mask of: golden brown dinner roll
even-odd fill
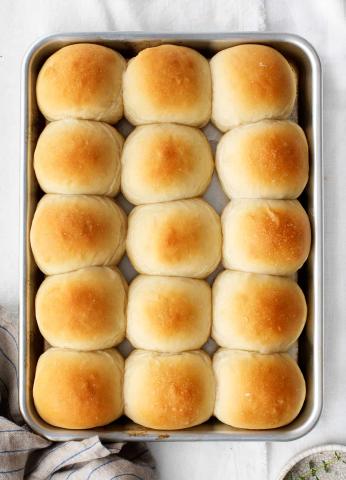
[[[212,58],[210,63],[212,78],[213,91],[212,122],[222,131],[226,131],[238,125],[268,118],[287,118],[292,112],[296,97],[296,75],[293,69],[284,57],[276,50],[265,45],[243,44],[220,51]]]
[[[127,253],[134,267],[138,272],[155,275],[183,276],[201,278],[207,277],[217,266],[220,260],[221,252],[221,237],[220,218],[211,206],[201,199],[194,199],[140,206],[136,207],[129,216],[129,226],[127,240]]]
[[[65,118],[75,118],[97,120],[112,123],[118,122],[123,113],[122,90],[122,77],[125,66],[125,60],[120,54],[108,48],[95,44],[81,43],[63,47],[48,58],[39,72],[36,88],[37,100],[39,108],[45,117],[49,120],[57,120]]]
[[[193,126],[201,126],[206,124],[209,120],[211,112],[211,82],[210,69],[207,60],[195,50],[186,47],[173,45],[163,45],[145,49],[129,61],[124,77],[124,110],[126,118],[134,125],[163,122],[169,122],[180,123]]]
[[[268,429],[283,426],[293,421],[300,411],[304,402],[306,391],[304,378],[296,362],[287,354],[278,354],[264,355],[256,353],[233,350],[219,349],[213,357],[213,365],[216,382],[216,398],[214,414],[220,421],[237,428],[254,429]]]
[[[34,156],[34,167],[37,179],[43,191],[47,193],[80,194],[94,194],[114,196],[118,193],[120,184],[120,158],[123,142],[122,136],[112,127],[104,123],[92,121],[68,119],[49,123],[39,137]]]
[[[165,430],[183,429],[197,425],[207,420],[211,415],[214,407],[215,395],[215,387],[210,357],[203,351],[184,352],[177,354],[161,353],[139,350],[135,350],[128,357],[125,364],[124,391],[125,413],[130,419],[139,424],[149,428]]]
[[[123,382],[124,362],[122,357],[115,349],[90,352],[79,352],[72,350],[56,348],[51,348],[41,355],[37,364],[33,390],[34,402],[39,415],[49,424],[59,427],[73,429],[91,428],[108,424],[122,415],[123,411]]]
[[[37,264],[41,271],[48,275],[67,272],[88,266],[101,265],[114,265],[119,261],[125,250],[126,224],[126,217],[124,213],[116,203],[108,198],[82,195],[61,195],[47,194],[40,200],[33,218],[30,235],[31,247]]]
[[[140,204],[159,202],[178,199],[188,198],[200,195],[204,192],[210,182],[213,170],[213,159],[211,149],[207,139],[200,130],[192,127],[170,124],[157,124],[137,127],[126,140],[122,156],[122,192],[131,203]]]
[[[229,197],[240,198],[295,199],[301,194],[307,182],[309,169],[308,146],[303,130],[295,123],[288,121],[265,120],[257,123],[238,127],[225,134],[218,144],[216,155],[216,166],[221,183],[225,192]]]
[[[127,286],[125,280],[117,269],[106,267],[88,267],[74,272],[46,277],[38,290],[36,297],[36,316],[41,335],[53,346],[69,348],[80,350],[95,350],[109,348],[120,343],[124,339],[126,324],[126,306]]]
[[[213,285],[213,320],[212,337],[220,346],[233,349],[257,351],[263,353],[286,352],[297,339],[301,333],[306,320],[307,309],[304,294],[296,282],[288,278],[269,275],[262,275],[226,270],[217,277]]]
[[[311,236],[309,218],[300,203],[296,200],[256,200],[232,200],[226,207],[222,215],[223,241],[223,262],[225,267],[236,270],[277,275],[290,275],[297,271],[307,259],[310,249]]]
[[[152,276],[140,275],[130,284],[127,312],[127,337],[132,344],[136,348],[166,352],[179,352],[201,348],[209,337],[211,322],[211,290],[209,284],[202,280],[176,277]]]

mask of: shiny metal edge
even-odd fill
[[[95,32],[93,33],[71,33],[51,35],[40,39],[33,44],[25,56],[22,68],[21,89],[21,167],[20,171],[21,183],[20,216],[21,227],[20,236],[20,296],[19,324],[20,330],[19,347],[19,401],[21,413],[28,424],[34,431],[53,441],[77,440],[96,435],[107,441],[219,441],[223,440],[234,441],[290,441],[301,437],[309,432],[316,424],[321,414],[323,402],[323,200],[322,127],[321,115],[322,111],[322,80],[320,59],[312,45],[300,36],[284,33],[264,33],[250,32],[236,33],[174,34],[162,33],[122,32],[117,33]],[[313,338],[314,349],[313,356],[314,373],[313,384],[313,407],[306,421],[297,427],[286,427],[265,431],[234,430],[226,432],[207,431],[203,433],[189,430],[171,431],[157,431],[145,429],[141,427],[132,431],[102,430],[98,429],[79,431],[54,428],[35,418],[29,410],[25,385],[26,381],[27,336],[26,329],[26,292],[27,277],[26,256],[28,227],[26,215],[28,206],[27,199],[27,167],[26,162],[28,150],[27,140],[29,131],[28,112],[28,89],[30,60],[37,50],[50,42],[57,41],[69,43],[87,41],[91,42],[124,41],[131,42],[141,40],[157,40],[182,42],[187,41],[231,41],[237,43],[248,43],[283,42],[293,45],[302,51],[309,60],[312,72],[312,131],[314,172],[313,177],[313,204],[314,216],[312,224],[314,232],[314,294],[313,303],[315,312]]]

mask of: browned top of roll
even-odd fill
[[[174,109],[184,106],[192,105],[199,99],[200,91],[203,86],[200,82],[200,75],[199,54],[191,49],[185,47],[170,45],[160,45],[162,46],[146,49],[139,54],[143,76],[141,80],[141,86],[146,94],[150,96],[152,102],[157,106],[163,105]]]
[[[249,352],[221,349],[214,355],[214,370],[216,374],[218,387],[215,411],[216,416],[222,421],[237,428],[258,429],[278,428],[291,422],[298,414],[304,402],[306,390],[304,378],[296,362],[287,354],[277,354],[265,355]]]
[[[39,106],[43,114],[50,120],[73,117],[109,121],[116,121],[119,114],[117,105],[122,103],[120,94],[121,90],[122,74],[125,64],[124,59],[116,52],[109,48],[97,44],[79,43],[62,48],[49,57],[39,73],[37,84],[37,97]],[[114,114],[110,113],[114,108]]]
[[[307,259],[310,249],[311,235],[309,219],[301,204],[296,200],[232,200],[225,209],[222,217],[224,232],[224,262],[227,268],[256,272],[282,275],[291,274],[298,270]]]
[[[114,350],[87,352],[79,352],[67,349],[53,348],[46,351],[39,359],[37,366],[33,392],[35,405],[41,417],[49,423],[60,427],[73,429],[94,427],[104,425],[114,420],[122,414],[123,402],[122,395],[123,373],[123,360],[120,354]]]
[[[124,213],[112,200],[102,197],[79,195],[62,195],[46,194],[39,203],[33,219],[30,235],[31,244],[36,262],[41,270],[47,274],[62,273],[93,265],[108,265],[115,264],[123,252],[126,227],[126,221]]]
[[[214,403],[214,381],[212,373],[210,360],[206,353],[201,351],[185,352],[178,354],[168,354],[136,350],[126,360],[124,392],[125,400],[125,413],[134,421],[149,428],[162,429],[177,429],[186,428],[201,423],[210,417]]]

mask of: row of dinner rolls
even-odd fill
[[[119,344],[126,336],[135,348],[165,352],[179,352],[201,348],[211,335],[219,346],[230,348],[270,353],[287,351],[299,337],[306,320],[306,304],[303,292],[294,280],[288,278],[231,271],[225,271],[218,275],[212,287],[204,280],[176,277],[139,275],[131,283],[128,292],[125,280],[117,269],[106,267],[90,267],[69,273],[47,277],[40,286],[36,298],[36,316],[39,328],[43,336],[52,346],[84,350],[96,350],[109,348]]]
[[[125,361],[115,349],[90,352],[81,352],[56,348],[51,348],[40,357],[37,366],[33,392],[35,405],[40,416],[49,423],[56,426],[73,429],[90,428],[108,424],[125,413],[134,422],[148,428],[164,430],[182,429],[197,425],[209,419],[213,414],[221,421],[236,428],[255,429],[275,428],[288,424],[298,415],[305,398],[305,383],[302,373],[294,360],[287,354],[262,355],[257,353],[221,349],[214,355],[212,364],[210,357],[201,350],[172,354],[138,350],[133,351]]]
[[[95,44],[82,43],[67,46],[57,51],[47,59],[39,73],[37,81],[37,99],[40,110],[48,120],[58,120],[71,117],[115,123],[124,115],[134,125],[169,122],[201,127],[211,119],[222,132],[245,123],[254,122],[267,118],[287,118],[291,115],[296,99],[296,74],[289,62],[276,50],[268,46],[252,44],[238,45],[218,52],[210,61],[193,49],[174,45],[163,45],[142,50],[127,63],[119,53],[109,48]]]
[[[46,274],[58,274],[93,265],[116,265],[126,249],[134,268],[141,274],[183,276],[197,278],[205,278],[215,270],[221,259],[226,268],[257,273],[284,275],[291,275],[301,267],[308,257],[311,239],[310,223],[306,212],[297,200],[232,200],[225,209],[221,218],[209,204],[201,199],[192,199],[138,206],[132,210],[128,220],[128,232],[126,215],[114,201],[105,197],[78,195],[63,195],[47,194],[40,200],[33,218],[30,236],[32,249],[37,265]]]
[[[123,147],[123,139],[116,129],[102,122],[70,119],[49,123],[39,137],[34,156],[34,167],[37,179],[43,191],[47,193],[76,194],[92,194],[114,196],[119,192],[120,184],[123,195],[133,204],[143,204],[195,197],[204,193],[210,182],[214,166],[213,157],[208,140],[199,129],[175,124],[160,124],[139,126],[128,136]],[[245,125],[234,129],[224,135],[218,145],[216,152],[216,168],[225,193],[233,198],[295,199],[301,194],[308,180],[308,148],[304,132],[297,124],[290,121],[266,120],[253,124]]]

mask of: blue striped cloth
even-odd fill
[[[18,349],[17,314],[6,311],[0,306],[0,392],[1,396],[0,437],[0,479],[59,480],[109,480],[113,479],[126,480],[151,480],[156,478],[155,469],[151,455],[145,445],[140,443],[123,444],[119,443],[112,443],[102,444],[99,438],[95,436],[83,441],[76,441],[54,444],[30,431],[21,418],[18,405],[18,371],[17,367]]]

